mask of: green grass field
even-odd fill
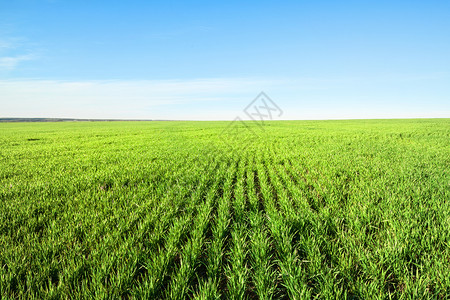
[[[1,299],[50,298],[217,299],[280,299],[338,298],[361,299],[444,299],[450,296],[450,118],[415,120],[291,121],[266,122],[263,127],[249,122],[241,125],[237,135],[231,130],[229,122],[74,122],[52,123],[1,123],[0,128],[0,289]]]

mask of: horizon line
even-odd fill
[[[63,118],[27,117],[0,117],[0,123],[37,123],[78,122],[234,122],[236,119],[218,120],[209,120],[187,119],[189,120],[181,119],[127,119],[105,118]],[[410,120],[441,119],[450,119],[450,117],[395,117],[391,118],[337,118],[315,119],[294,119],[272,120],[260,120],[256,121],[250,119],[246,120],[242,119],[239,121],[248,122],[272,122],[295,121],[328,121],[373,120]]]

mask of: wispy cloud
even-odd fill
[[[193,114],[197,116],[200,110],[207,118],[218,118],[227,119],[231,118],[250,101],[261,89],[281,84],[281,81],[265,79],[233,78],[216,78],[214,79],[168,80],[124,80],[102,81],[64,81],[42,80],[6,80],[0,81],[0,93],[1,115],[8,116],[84,117],[91,118],[145,118],[154,119],[179,118],[184,115],[188,120]]]
[[[35,56],[31,54],[25,54],[27,55],[7,56],[0,57],[0,70],[11,70],[15,69],[18,65],[20,62],[31,60],[35,58]]]
[[[31,51],[28,44],[24,38],[16,37],[6,37],[2,36],[4,37],[0,37],[0,71],[10,71],[16,69],[22,62],[36,59],[37,56]]]
[[[425,117],[450,116],[447,90],[433,91],[421,88],[419,83],[425,80],[447,79],[449,74],[431,75],[429,76],[392,76],[392,78],[342,78],[218,78],[171,80],[106,80],[84,81],[32,80],[0,80],[0,117],[64,117],[87,118],[167,119],[230,120],[241,114],[243,110],[261,90],[267,92],[284,111],[283,118],[290,119],[365,118],[416,117]],[[383,90],[378,86],[387,86]]]
[[[3,50],[4,51],[7,49],[11,48],[12,46],[11,42],[6,41],[4,40],[0,40],[0,54]]]

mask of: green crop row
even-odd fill
[[[2,299],[130,298],[139,299],[311,299],[446,299],[450,293],[450,119],[424,119],[418,120],[282,121],[260,123],[248,122],[235,131],[227,131],[230,122],[110,122],[0,123],[0,294]]]

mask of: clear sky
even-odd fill
[[[245,116],[242,111],[260,91],[265,91],[283,111],[282,119],[397,118],[424,117],[450,117],[450,1],[237,1],[134,1],[0,0],[0,117],[44,117],[182,119],[217,120]]]

